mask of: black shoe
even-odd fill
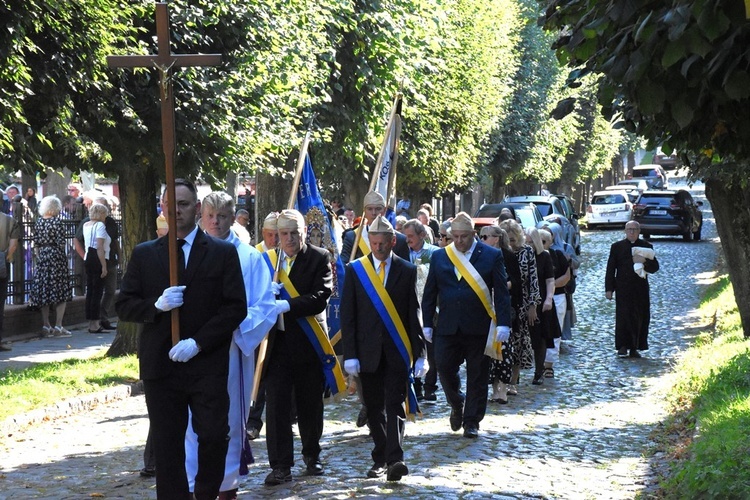
[[[372,467],[368,470],[367,475],[368,478],[377,478],[381,477],[387,473],[388,469],[385,463],[374,463]]]
[[[387,477],[386,477],[388,481],[399,481],[404,475],[408,475],[408,469],[406,465],[401,460],[392,464],[387,467]]]
[[[12,351],[12,347],[7,343],[0,343],[0,352],[5,352]]]
[[[249,440],[254,440],[258,438],[261,430],[253,427],[248,427],[246,431],[247,436]]]
[[[277,467],[272,472],[267,475],[264,481],[265,485],[273,486],[281,484],[292,481],[292,475],[289,467]]]
[[[434,392],[429,391],[425,393],[424,398],[425,401],[437,401],[437,397],[435,392]]]
[[[423,401],[424,399],[423,385],[419,379],[416,379],[414,385],[415,394],[417,401]]]
[[[463,436],[467,438],[478,438],[478,428],[475,424],[469,424],[464,426],[464,431]]]
[[[362,405],[356,421],[356,426],[358,427],[362,427],[366,425],[368,420],[368,417],[367,410],[366,406]]]
[[[634,358],[640,358],[642,357],[640,353],[635,349],[631,349],[629,355],[629,357]]]
[[[449,420],[452,431],[457,431],[461,429],[463,422],[463,406],[456,408],[452,408]]]
[[[619,356],[627,356],[628,354],[628,350],[626,347],[622,347],[618,349],[617,354]]]
[[[155,477],[156,475],[156,471],[155,467],[151,466],[147,466],[143,468],[142,468],[139,473],[141,477],[148,478]]]
[[[306,474],[310,476],[319,476],[324,474],[324,468],[319,458],[315,457],[304,457],[303,460],[306,465]]]
[[[543,385],[544,381],[544,378],[543,374],[537,375],[536,373],[532,381],[532,385]]]
[[[101,320],[100,323],[101,327],[106,330],[115,330],[117,327],[107,320]]]

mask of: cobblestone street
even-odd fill
[[[573,340],[565,343],[553,379],[546,379],[543,386],[531,386],[531,371],[522,372],[518,396],[511,396],[508,405],[489,404],[487,415],[480,425],[480,439],[472,440],[451,431],[448,421],[449,409],[440,391],[436,404],[422,404],[424,417],[406,425],[405,460],[411,473],[396,484],[380,479],[366,479],[372,443],[365,429],[354,425],[359,408],[356,396],[327,407],[322,456],[327,471],[323,477],[306,477],[299,453],[291,484],[266,488],[262,482],[268,471],[264,433],[252,444],[256,462],[241,483],[240,498],[352,498],[383,497],[419,499],[446,498],[502,498],[627,499],[654,491],[657,474],[665,464],[659,456],[647,457],[650,433],[665,417],[664,394],[673,364],[692,340],[702,319],[693,314],[701,295],[714,276],[719,245],[710,206],[705,201],[703,241],[685,243],[681,238],[657,237],[651,239],[662,269],[651,277],[652,317],[649,349],[641,359],[617,358],[614,347],[614,303],[604,299],[604,274],[610,244],[623,237],[622,229],[582,231],[582,260],[575,297],[578,318]],[[42,423],[0,438],[0,498],[80,499],[98,498],[156,499],[154,480],[138,477],[148,427],[144,396],[134,396],[96,407],[90,411]],[[706,201],[700,187],[692,190],[697,199]]]

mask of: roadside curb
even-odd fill
[[[139,395],[143,393],[142,380],[131,384],[124,384],[105,389],[94,393],[85,394],[65,399],[56,404],[17,415],[11,416],[0,422],[0,441],[5,439],[27,428],[45,421],[49,421],[87,411],[97,406]]]

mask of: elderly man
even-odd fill
[[[429,266],[432,255],[439,247],[426,242],[427,231],[427,227],[423,225],[421,221],[417,219],[411,219],[404,223],[403,232],[406,238],[410,251],[410,262],[418,266],[423,265]],[[431,342],[427,346],[428,359],[430,368],[425,377],[423,385],[421,378],[415,378],[415,389],[418,400],[436,401],[437,381],[437,371],[434,359],[434,350]],[[418,284],[418,299],[422,300],[424,289],[424,281],[421,281],[421,289]]]
[[[391,253],[396,241],[394,228],[383,216],[377,216],[369,228],[371,254],[350,263],[347,267],[344,287],[347,291],[341,301],[341,327],[346,371],[360,377],[364,402],[368,409],[368,422],[375,447],[372,452],[373,465],[367,473],[368,477],[375,478],[387,473],[387,481],[397,481],[409,471],[404,463],[402,445],[406,416],[404,405],[413,364],[415,376],[423,376],[428,368],[419,314],[419,304],[416,292],[417,268]],[[416,413],[416,401],[409,401],[410,414]]]
[[[353,248],[356,237],[356,230],[358,226],[344,232],[341,256],[343,262],[345,263],[370,253],[368,230],[370,224],[379,215],[385,216],[386,205],[383,196],[377,192],[374,191],[367,193],[364,199],[364,205],[365,211],[362,232],[356,253],[353,255]],[[405,260],[409,260],[409,250],[404,235],[397,233],[396,236],[397,240],[393,250],[394,253]]]
[[[291,415],[292,398],[295,399],[303,456],[307,475],[320,475],[325,472],[320,459],[321,448],[319,443],[323,429],[323,396],[326,385],[331,383],[327,375],[337,373],[343,385],[343,379],[326,332],[325,319],[328,299],[332,292],[332,272],[326,250],[305,243],[307,226],[301,213],[295,210],[284,210],[278,215],[277,224],[280,246],[279,282],[282,286],[276,288],[281,298],[275,302],[280,316],[276,328],[269,336],[265,375],[267,425],[266,440],[271,471],[265,479],[265,484],[270,486],[292,481],[291,467],[295,464]]]
[[[21,228],[17,221],[12,217],[4,213],[0,212],[0,253],[4,258],[0,265],[3,269],[0,269],[0,351],[8,351],[12,350],[11,346],[2,340],[4,329],[4,311],[8,288],[8,282],[10,275],[10,264],[14,257],[21,234]]]
[[[615,297],[616,307],[615,346],[618,356],[627,356],[641,358],[639,350],[647,350],[650,319],[650,291],[647,275],[659,271],[659,263],[653,251],[653,246],[648,242],[640,238],[640,224],[635,221],[629,221],[625,227],[625,238],[611,245],[605,277],[605,297],[610,300]],[[642,264],[644,273],[641,277],[634,269],[634,264]]]
[[[231,228],[234,222],[234,201],[226,192],[212,192],[203,199],[201,206],[201,218],[205,232],[215,238],[230,242],[238,251],[247,301],[247,315],[234,332],[229,352],[229,371],[227,389],[230,401],[228,417],[229,421],[229,443],[224,472],[224,479],[220,487],[219,500],[231,500],[237,498],[241,462],[248,450],[244,448],[244,425],[248,417],[255,362],[254,351],[277,320],[275,298],[271,290],[271,277],[260,253],[248,244],[241,242]],[[190,424],[186,436],[186,465],[191,492],[194,486],[198,465],[198,440],[193,428]]]
[[[277,221],[279,214],[276,212],[271,212],[265,217],[261,231],[262,240],[254,247],[261,253],[268,253],[271,249],[275,251],[279,244],[279,240],[277,226]]]
[[[452,244],[433,252],[423,299],[423,320],[425,327],[424,335],[428,341],[434,340],[435,358],[442,387],[451,408],[450,423],[452,431],[458,431],[463,425],[465,438],[477,438],[479,425],[486,411],[490,358],[484,354],[487,341],[504,342],[509,339],[511,322],[510,300],[501,250],[476,242],[472,218],[462,211],[451,222]],[[466,361],[466,396],[462,395],[459,368]],[[440,307],[433,339],[433,327],[438,300]]]

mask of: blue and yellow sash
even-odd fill
[[[485,308],[487,313],[491,319],[486,348],[484,353],[495,359],[502,360],[502,343],[495,340],[495,331],[497,324],[497,320],[491,293],[484,280],[463,253],[457,252],[453,243],[445,247],[447,255],[452,263],[469,285],[480,300]]]
[[[373,266],[369,258],[365,256],[352,262],[351,266],[383,322],[406,366],[409,379],[406,402],[406,414],[408,419],[413,421],[416,414],[421,414],[413,387],[414,380],[412,367],[414,363],[410,341],[403,323],[390,297]]]
[[[278,257],[275,249],[271,249],[266,252],[260,250],[265,261],[270,271],[272,279],[274,275],[276,267]],[[258,245],[262,248],[262,244]]]
[[[326,332],[324,332],[321,326],[313,316],[309,316],[302,318],[298,318],[297,321],[313,347],[322,363],[326,384],[333,396],[345,394],[346,383],[343,374],[342,370]],[[299,294],[286,273],[283,269],[279,269],[278,276],[279,280],[284,286],[280,294],[282,299],[287,300],[294,298],[299,297]]]

